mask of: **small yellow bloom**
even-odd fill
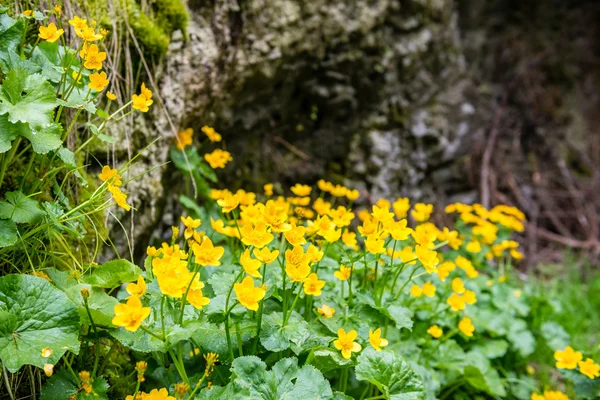
[[[108,184],[108,191],[111,193],[114,200],[117,205],[127,211],[131,210],[131,206],[126,202],[127,196],[126,194],[122,192],[118,186],[115,186],[111,184]]]
[[[466,304],[462,296],[459,295],[455,293],[453,293],[447,300],[447,304],[451,307],[452,311],[457,311],[464,310],[466,306]]]
[[[452,290],[456,293],[461,294],[465,292],[465,289],[463,281],[459,278],[457,277],[452,280]]]
[[[109,83],[107,76],[105,72],[101,72],[99,73],[98,72],[91,74],[89,78],[91,80],[90,81],[88,85],[90,89],[95,90],[99,92],[103,90]]]
[[[411,296],[418,298],[419,297],[423,294],[421,287],[417,286],[419,285],[414,284],[411,288],[410,291]]]
[[[362,350],[362,346],[354,341],[358,335],[356,330],[352,330],[347,333],[341,327],[338,331],[338,338],[333,343],[335,348],[341,351],[342,356],[346,359],[350,359],[353,352],[358,352]]]
[[[75,17],[67,22],[74,28],[76,32],[81,31],[88,28],[87,20],[79,18],[78,16],[73,16]]]
[[[424,284],[423,284],[422,288],[421,288],[424,295],[428,297],[433,297],[435,294],[436,290],[436,286],[434,285],[429,281]]]
[[[268,247],[264,247],[261,249],[257,249],[259,248],[254,249],[253,253],[255,257],[263,263],[268,265],[269,264],[275,261],[279,255],[279,251],[277,250],[270,251]]]
[[[449,276],[450,272],[454,271],[456,267],[456,266],[453,262],[449,261],[446,261],[437,266],[437,274],[439,279],[443,282],[445,282],[445,279]]]
[[[293,246],[298,246],[306,243],[305,235],[306,229],[304,226],[297,226],[294,224],[292,224],[292,229],[284,233],[286,240]]]
[[[295,195],[300,197],[309,196],[312,190],[312,187],[307,185],[303,185],[298,183],[289,189],[295,194]]]
[[[62,13],[62,6],[60,5],[55,5],[53,9],[56,14],[56,15],[60,16]]]
[[[130,296],[127,300],[126,304],[117,304],[114,308],[115,316],[111,322],[115,325],[124,327],[127,331],[134,332],[139,328],[143,320],[149,316],[151,311],[150,307],[143,307],[139,297],[134,296]]]
[[[254,223],[247,223],[240,229],[241,233],[241,239],[244,244],[248,246],[254,246],[259,249],[263,248],[270,243],[274,238],[273,234],[267,230],[267,227],[265,223],[261,221]]]
[[[303,286],[305,294],[310,295],[317,297],[321,295],[323,287],[325,286],[325,281],[318,279],[318,275],[315,273],[311,273],[305,281],[304,279],[304,286]]]
[[[204,296],[201,289],[205,286],[201,281],[194,281],[187,296],[187,300],[196,308],[200,310],[205,306],[210,303],[210,299]]]
[[[137,283],[130,283],[126,286],[126,290],[130,295],[138,297],[142,297],[146,292],[146,284],[144,279],[140,274],[138,277]]]
[[[419,222],[423,222],[428,221],[433,210],[433,205],[431,204],[417,203],[414,207],[411,213],[411,214],[415,221]]]
[[[100,52],[98,46],[95,44],[93,44],[86,48],[85,49],[85,54],[84,67],[90,70],[96,69],[97,70],[102,70],[102,64],[106,59],[106,52]],[[134,101],[134,109],[135,107],[135,99]]]
[[[418,259],[429,274],[431,274],[436,271],[436,267],[439,262],[436,251],[430,250],[425,246],[417,244],[415,247],[415,252]]]
[[[531,400],[545,400],[545,396],[544,395],[536,394],[538,393],[533,393],[531,396]]]
[[[381,254],[385,252],[385,242],[380,236],[376,234],[372,234],[367,237],[364,242],[365,243],[365,247],[368,252],[372,254]]]
[[[388,340],[381,338],[381,328],[377,328],[375,331],[369,330],[369,341],[372,347],[377,351],[381,351],[381,348],[387,346],[388,344]]]
[[[346,198],[351,201],[355,201],[356,200],[360,197],[360,193],[358,190],[354,189],[352,190],[348,190],[346,194]]]
[[[600,376],[600,365],[596,364],[591,358],[588,358],[584,361],[579,361],[578,364],[581,373],[587,376],[588,378],[593,379]]]
[[[121,177],[118,173],[117,169],[112,169],[108,166],[104,166],[101,172],[98,176],[103,182],[108,182],[115,186],[119,186],[123,183],[121,181]]]
[[[54,23],[50,23],[47,27],[41,26],[39,28],[39,32],[38,37],[48,42],[53,43],[55,42],[63,35],[64,31],[63,29],[58,29]]]
[[[475,329],[470,318],[466,317],[464,317],[459,323],[459,328],[462,333],[469,337],[472,337]]]
[[[443,335],[443,330],[437,325],[431,325],[427,331],[428,335],[429,334],[434,338],[438,339],[439,338]]]
[[[392,220],[395,214],[389,211],[389,207],[380,207],[376,205],[373,205],[371,214],[374,219],[379,222],[383,223],[387,221]]]
[[[323,303],[321,307],[317,309],[318,313],[324,317],[325,318],[330,318],[334,315],[336,311],[334,308],[330,307]]]
[[[206,135],[211,142],[220,142],[222,139],[221,135],[214,130],[214,128],[205,125],[201,128],[202,132]]]
[[[335,271],[334,274],[335,277],[342,281],[348,280],[350,278],[352,271],[352,267],[345,267],[344,265],[340,265],[339,271]]]
[[[251,256],[250,250],[246,249],[240,257],[240,262],[245,272],[249,275],[256,278],[260,278],[263,276],[258,272],[262,264],[260,260],[254,259]]]
[[[358,250],[358,246],[357,242],[356,233],[347,230],[342,234],[341,238],[343,243],[347,246],[355,250]]]
[[[225,168],[226,164],[233,159],[230,153],[226,151],[220,149],[216,149],[211,153],[205,154],[204,157],[205,159],[213,169],[220,168]]]
[[[182,216],[180,217],[182,222],[186,228],[184,232],[184,236],[186,240],[190,239],[193,235],[194,231],[194,229],[198,228],[201,224],[201,220],[199,219],[193,219],[193,218],[189,216],[185,217],[185,218]]]
[[[271,183],[267,184],[266,183],[263,187],[264,192],[266,196],[272,196],[273,194],[273,186],[275,186]]]
[[[264,285],[260,287],[254,287],[254,279],[248,276],[240,283],[234,283],[234,289],[235,293],[241,305],[253,311],[257,311],[258,309],[259,303],[264,297],[266,293],[266,289]]]
[[[107,98],[112,101],[116,100],[117,96],[111,92],[110,91],[106,93]]]
[[[195,262],[203,266],[209,266],[207,265],[217,266],[221,265],[220,260],[224,253],[224,248],[220,246],[215,247],[209,237],[204,237],[204,238],[201,244],[195,243],[192,246],[192,250],[195,256]]]
[[[554,357],[556,361],[556,368],[565,369],[576,369],[578,362],[582,360],[582,353],[575,351],[571,346],[567,346],[564,350],[558,350],[554,352]]]
[[[184,150],[185,148],[193,143],[193,136],[194,132],[192,128],[188,128],[176,134],[176,147],[180,150]]]

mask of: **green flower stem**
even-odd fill
[[[64,356],[63,356],[62,360],[63,359],[67,368],[73,377],[77,385],[81,384],[80,383],[80,380],[78,376],[74,371],[72,367],[71,362],[68,361],[68,354]]]
[[[195,394],[200,388],[204,380],[205,380],[207,376],[207,372],[205,369],[205,372],[201,379],[198,382],[195,387],[189,395],[188,398],[188,400],[192,400],[193,399]]]
[[[412,281],[413,277],[416,272],[421,266],[419,265],[417,265],[413,270],[410,275],[406,282],[403,285],[398,291],[394,297],[394,300],[396,300],[407,285]]]
[[[90,311],[87,297],[83,297],[84,304],[85,306],[86,312],[90,321],[91,326],[93,330],[95,338],[95,357],[94,364],[92,372],[92,378],[96,377],[96,374],[98,367],[100,352],[100,343],[96,326],[94,322]]]
[[[363,252],[364,264],[364,274],[363,281],[361,285],[361,288],[364,289],[366,285],[367,277],[367,273],[368,265],[366,256],[367,252],[366,249],[364,253]]]
[[[226,336],[230,355],[232,362],[235,358],[231,338],[229,326],[229,316],[232,309],[236,303],[234,303],[229,309],[229,303],[231,294],[233,290],[235,284],[240,278],[243,275],[244,271],[242,268],[234,281],[228,292],[226,299],[225,308],[226,311],[225,316],[225,326]]]
[[[166,338],[165,328],[164,317],[164,305],[166,298],[167,297],[163,295],[161,301],[160,311],[161,323],[161,328],[163,336],[163,338]]]
[[[394,263],[394,257],[397,244],[398,241],[394,239],[394,243],[391,256],[391,262],[390,266],[393,267]],[[379,304],[381,305],[382,300],[385,289],[385,282],[381,287],[379,299]],[[394,281],[394,283],[392,286],[392,291],[393,289],[396,281]]]
[[[178,321],[181,326],[183,319],[185,306],[188,294],[196,276],[198,274],[200,267],[200,265],[196,265],[198,266],[194,269],[194,273],[181,300],[181,305],[180,307],[181,309]],[[192,255],[190,252],[188,263],[188,268],[192,261]]]
[[[98,376],[101,376],[107,364],[109,359],[113,352],[117,347],[117,342],[113,341],[111,344],[110,348],[98,370]]]
[[[238,344],[238,348],[239,356],[242,357],[244,356],[243,349],[242,339],[240,329],[239,322],[236,322],[235,329],[236,327],[236,336]]]
[[[143,325],[140,326],[140,327],[143,331],[160,340],[166,343],[166,337],[161,337],[156,334],[148,329],[148,328]]]
[[[280,252],[280,256],[278,257],[278,261],[280,264],[282,272],[283,288],[283,315],[285,316],[287,312],[287,301],[286,280],[286,273],[284,264],[281,260],[282,255],[281,253],[283,252]]]
[[[21,137],[18,137],[13,144],[11,150],[7,153],[3,155],[2,162],[0,165],[0,188],[1,188],[4,178],[4,176],[8,166],[12,160],[14,156],[21,141]]]
[[[350,304],[352,300],[353,296],[352,285],[352,281],[354,266],[352,265],[350,266],[351,270],[350,275],[348,280],[349,290],[349,294],[348,303]]]
[[[168,350],[169,353],[178,372],[184,383],[188,384],[189,386],[189,380],[186,373],[182,360],[179,359],[173,351],[174,350]]]
[[[283,328],[286,325],[292,313],[293,313],[294,307],[299,297],[302,290],[302,286],[298,286],[298,291],[290,309],[287,315],[284,316],[284,320],[282,326]],[[294,289],[295,288],[292,288],[292,294]]]
[[[255,340],[254,340],[252,348],[252,354],[255,354],[257,349],[259,337],[261,330],[262,319],[264,306],[264,298],[263,298],[260,303],[260,307],[258,312],[257,321],[257,328]],[[262,283],[263,285],[265,281],[266,271],[266,264],[263,264],[262,275]]]

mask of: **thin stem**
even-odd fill
[[[287,315],[285,315],[282,327],[285,327],[292,313],[293,313],[294,307],[299,297],[302,290],[302,288],[300,285],[298,288],[298,292],[291,306]],[[293,292],[293,287],[292,289],[292,294]]]

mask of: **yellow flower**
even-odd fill
[[[546,400],[569,400],[569,397],[563,393],[558,391],[546,391],[545,390],[543,399]]]
[[[337,229],[331,229],[333,230],[324,231],[320,231],[320,235],[329,243],[333,243],[339,240],[341,236],[341,230]]]
[[[411,296],[418,298],[419,297],[423,294],[421,287],[417,286],[419,285],[414,284],[411,288],[410,291]]]
[[[193,218],[189,216],[185,217],[185,218],[182,216],[180,217],[182,222],[186,228],[184,232],[184,236],[186,240],[190,239],[193,235],[194,231],[194,229],[198,228],[201,224],[201,220],[199,219],[193,219]]]
[[[113,198],[118,206],[128,211],[132,208],[131,207],[126,201],[127,197],[127,195],[121,191],[119,187],[108,184],[108,191],[112,194]]]
[[[187,300],[196,308],[201,310],[202,308],[210,303],[210,299],[204,296],[201,289],[204,287],[204,284],[198,280],[199,281],[194,281],[187,295]]]
[[[466,245],[466,249],[468,252],[475,253],[479,253],[481,250],[481,245],[479,242],[475,241],[471,241]]]
[[[317,309],[318,313],[324,317],[325,318],[330,318],[334,315],[336,311],[334,308],[330,307],[323,303],[321,307]]]
[[[428,297],[433,297],[435,294],[436,290],[436,286],[434,285],[429,281],[428,281],[421,288],[424,295]]]
[[[378,328],[373,332],[370,328],[369,333],[369,341],[372,347],[377,351],[381,351],[381,348],[387,346],[388,344],[388,340],[381,338],[381,330],[382,329]]]
[[[240,262],[245,272],[249,275],[256,278],[260,278],[263,276],[258,272],[262,264],[261,261],[251,258],[251,254],[249,249],[246,249],[240,257]]]
[[[312,243],[308,248],[306,252],[306,255],[311,262],[318,262],[323,258],[324,254],[324,252],[320,250],[315,246]]]
[[[476,303],[476,296],[475,292],[468,290],[466,290],[461,296],[466,304],[471,304],[471,305]]]
[[[119,186],[123,183],[121,181],[121,177],[118,173],[117,169],[112,169],[108,166],[104,166],[101,172],[98,176],[103,182],[108,182],[115,186]]]
[[[325,285],[325,281],[318,279],[318,275],[315,273],[311,273],[305,281],[303,286],[305,294],[310,295],[317,296],[321,296],[322,290]]]
[[[346,198],[351,201],[355,201],[356,200],[360,197],[360,193],[358,190],[354,189],[355,190],[348,190],[346,194]]]
[[[30,16],[34,13],[33,12],[32,10],[26,10],[21,13],[21,14],[28,17],[32,17]]]
[[[588,378],[593,379],[600,376],[600,365],[596,364],[592,359],[588,358],[584,361],[579,361],[578,364],[581,373],[587,376]]]
[[[108,99],[112,101],[116,100],[117,96],[113,93],[111,92],[107,92],[106,95]]]
[[[415,250],[416,256],[428,273],[431,274],[435,272],[435,268],[439,262],[437,256],[437,252],[430,250],[425,246],[420,245],[416,245]]]
[[[344,197],[346,194],[348,190],[345,186],[339,185],[335,185],[330,188],[330,192],[333,196],[338,197]]]
[[[177,400],[172,396],[170,396],[167,389],[163,388],[159,390],[158,389],[154,389],[150,392],[146,394],[142,397],[142,400]]]
[[[205,154],[204,157],[205,159],[213,169],[220,168],[225,168],[226,164],[233,159],[230,153],[226,151],[220,149],[216,149],[211,153]]]
[[[445,282],[445,280],[449,275],[456,267],[454,263],[450,261],[447,261],[437,266],[437,274],[439,279],[443,282]]]
[[[344,329],[340,328],[337,333],[338,333],[338,338],[333,343],[335,348],[341,351],[342,356],[346,359],[350,359],[353,352],[358,352],[362,350],[362,346],[354,341],[358,335],[356,330],[352,330],[346,333]]]
[[[352,267],[345,267],[344,265],[340,265],[339,271],[335,271],[334,274],[335,277],[342,281],[348,280],[350,278],[352,271]]]
[[[55,5],[53,9],[56,14],[56,15],[60,16],[62,13],[62,6],[60,5]]]
[[[223,199],[221,199],[217,200],[217,204],[222,207],[222,211],[225,213],[228,213],[232,211],[238,207],[239,203],[239,197],[235,194],[227,193]]]
[[[414,207],[411,213],[411,214],[415,221],[420,222],[424,222],[428,220],[433,210],[433,205],[431,204],[417,203]]]
[[[73,16],[75,17],[67,22],[74,28],[76,32],[81,31],[88,28],[87,20],[79,18],[78,16]]]
[[[538,393],[533,393],[531,396],[531,400],[545,400],[545,397],[542,395],[536,394]]]
[[[458,327],[462,333],[469,337],[472,337],[475,329],[470,318],[466,317],[464,317],[459,323]]]
[[[301,246],[297,246],[290,250],[286,250],[285,257],[286,255],[286,274],[291,278],[293,282],[303,282],[307,277],[310,273],[309,259]]]
[[[410,202],[408,198],[398,198],[392,205],[395,214],[398,219],[401,219],[406,218],[408,211],[410,208]]]
[[[178,260],[177,261],[173,260],[172,261],[168,268],[160,269],[154,269],[156,274],[159,287],[162,293],[173,298],[181,298],[187,289],[193,275],[187,268],[187,262]]]
[[[477,271],[469,260],[462,256],[458,256],[455,260],[456,265],[461,269],[464,270],[468,277],[472,278],[476,278],[478,276],[478,272]]]
[[[88,83],[89,88],[98,91],[98,92],[103,90],[109,83],[108,79],[107,81],[107,76],[105,72],[99,72],[101,73],[96,72],[96,73],[91,74],[89,78],[90,80],[89,85]]]
[[[298,183],[289,189],[295,194],[295,195],[300,197],[309,196],[312,190],[312,187],[307,185],[303,185]]]
[[[376,234],[372,234],[367,237],[364,242],[367,251],[373,254],[380,254],[385,252],[385,244],[384,240],[380,238],[380,236]]]
[[[143,320],[149,316],[151,311],[150,307],[143,307],[139,297],[134,296],[130,296],[127,300],[126,304],[122,304],[122,303],[115,305],[114,310],[115,316],[111,322],[115,325],[124,327],[127,331],[134,332],[139,328]]]
[[[459,278],[457,277],[452,280],[452,290],[457,293],[460,294],[464,293],[465,291],[465,289],[463,281]]]
[[[564,350],[558,350],[554,352],[554,357],[556,361],[556,368],[565,369],[574,369],[577,367],[577,363],[582,360],[582,353],[574,351],[574,350],[571,346],[567,346]]]
[[[466,306],[466,304],[463,298],[459,295],[455,293],[453,293],[447,300],[447,304],[450,305],[451,309],[456,312],[457,311],[464,310]]]
[[[259,221],[255,223],[247,223],[240,229],[241,233],[241,239],[244,244],[248,246],[254,246],[259,249],[264,247],[271,242],[274,238],[273,234],[267,231],[267,225],[263,222]]]
[[[333,187],[333,184],[322,179],[320,179],[317,183],[318,188],[322,191],[325,192],[330,192]]]
[[[269,251],[268,247],[264,247],[261,249],[255,248],[253,251],[254,256],[263,263],[265,264],[269,264],[276,260],[279,255],[279,251],[277,250]]]
[[[95,44],[91,44],[85,51],[85,56],[84,67],[90,70],[96,69],[97,70],[102,70],[102,64],[106,59],[106,52],[100,52],[98,46]],[[134,109],[135,107],[135,99],[134,101]]]
[[[51,43],[55,42],[63,35],[64,31],[63,29],[58,29],[54,23],[50,23],[47,27],[41,26],[39,28],[39,32],[38,37]]]
[[[376,205],[373,205],[371,214],[376,221],[383,223],[387,221],[392,220],[394,216],[394,213],[390,212],[388,207],[380,207]]]
[[[413,231],[411,228],[407,227],[407,222],[406,218],[396,222],[392,222],[385,226],[386,231],[390,233],[390,234],[394,240],[406,240],[410,235]]]
[[[437,325],[431,325],[427,331],[428,335],[429,334],[434,338],[440,338],[443,334],[443,330]]]
[[[205,133],[208,138],[211,142],[220,142],[222,139],[221,135],[214,130],[214,128],[204,125],[201,129],[203,133]]]
[[[195,256],[195,262],[203,266],[211,265],[213,266],[217,266],[221,265],[220,260],[224,253],[224,248],[220,246],[215,247],[209,237],[204,237],[204,238],[201,244],[195,243],[192,246],[192,250]]]
[[[413,250],[410,246],[406,246],[405,248],[400,251],[400,257],[403,263],[408,263],[406,264],[412,265],[416,264],[417,257],[416,256],[413,251]]]
[[[141,95],[143,95],[147,100],[151,100],[153,95],[151,91],[146,87],[145,83],[142,83],[140,91],[141,91]]]
[[[267,184],[266,183],[263,187],[264,192],[266,196],[272,196],[273,194],[273,186],[275,186],[271,183]]]
[[[298,246],[306,243],[305,234],[306,228],[303,226],[296,226],[295,224],[291,224],[292,228],[288,231],[284,233],[286,240],[293,246]]]
[[[193,135],[194,133],[192,128],[188,128],[176,134],[176,147],[180,150],[184,150],[187,146],[192,144],[193,142]]]
[[[254,281],[251,277],[247,276],[241,283],[234,283],[234,290],[240,304],[252,311],[257,311],[258,309],[259,301],[263,299],[266,293],[266,289],[264,285],[260,287],[254,287]]]
[[[126,290],[130,295],[138,297],[142,297],[146,292],[146,284],[144,279],[140,274],[138,277],[137,283],[130,283],[126,286]]]
[[[80,37],[86,42],[92,42],[97,41],[103,38],[103,35],[99,34],[96,34],[94,29],[92,26],[81,31],[76,31],[76,35]]]

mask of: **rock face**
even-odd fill
[[[464,78],[466,69],[457,26],[457,16],[452,1],[411,0],[331,1],[254,0],[246,1],[227,0],[208,5],[200,1],[190,1],[189,7],[191,15],[187,41],[181,36],[174,38],[162,69],[160,82],[161,94],[177,130],[211,124],[222,133],[236,160],[228,170],[228,181],[255,186],[272,181],[290,183],[300,180],[311,182],[323,176],[332,179],[344,175],[368,191],[374,199],[384,196],[408,195],[418,198],[431,198],[450,176],[435,171],[443,170],[463,153],[473,132],[470,125],[475,109],[465,98],[469,88]],[[161,132],[173,131],[165,117],[159,117],[156,123]]]

